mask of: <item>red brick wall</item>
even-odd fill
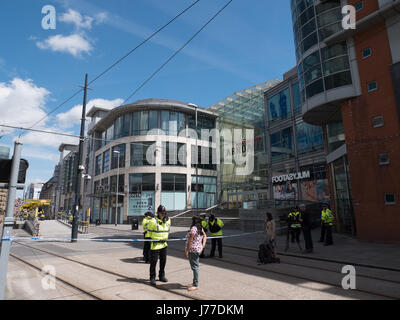
[[[362,91],[362,96],[342,102],[342,115],[345,132],[350,171],[358,239],[364,240],[400,241],[400,126],[390,70],[392,60],[386,28],[384,22],[366,31],[356,35],[354,38]],[[390,159],[390,165],[378,166],[378,157],[379,153],[389,153]],[[397,205],[385,205],[384,198],[384,193],[395,193]],[[372,118],[379,115],[384,117],[384,126],[380,128],[372,128]],[[362,11],[368,12],[377,6],[377,1],[364,1],[365,7]],[[374,80],[378,82],[378,90],[370,93],[367,90],[367,83]],[[372,56],[363,60],[360,53],[366,48],[372,48]]]

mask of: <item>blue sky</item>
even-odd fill
[[[29,126],[70,96],[83,84],[85,72],[89,74],[89,81],[128,51],[194,1],[178,0],[117,0],[113,1],[65,0],[3,0],[0,4],[0,33],[1,37],[0,64],[0,124]],[[130,100],[130,102],[149,97],[174,99],[207,107],[237,91],[274,78],[282,79],[282,74],[295,65],[292,28],[289,0],[235,0],[160,73]],[[92,85],[88,95],[89,107],[95,104],[109,108],[117,106],[130,95],[132,91],[227,2],[223,0],[201,0],[196,6]],[[29,161],[28,181],[46,181],[51,177],[58,158],[58,145],[66,138],[30,133],[23,136],[23,157]],[[83,96],[79,95],[40,124],[36,128],[79,134],[79,113]],[[43,30],[42,25],[42,7],[46,5],[52,5],[56,10],[57,22],[55,30]],[[0,145],[13,146],[13,141],[19,132],[0,129]]]

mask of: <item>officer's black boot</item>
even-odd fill
[[[150,284],[154,286],[156,285],[156,281],[155,278],[150,278]]]

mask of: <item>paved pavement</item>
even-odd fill
[[[83,288],[100,299],[184,299],[231,300],[320,299],[383,299],[382,295],[378,296],[359,291],[345,290],[339,286],[344,275],[328,262],[301,259],[295,256],[302,256],[293,244],[286,255],[281,255],[282,264],[257,265],[257,248],[265,236],[261,233],[223,239],[224,259],[202,259],[200,270],[200,291],[188,292],[185,287],[192,281],[192,273],[187,260],[183,257],[184,241],[170,242],[166,270],[169,283],[159,283],[157,288],[149,286],[149,265],[142,262],[142,243],[105,242],[79,241],[75,243],[63,242],[23,242],[24,246],[14,242],[12,248],[12,254],[25,260],[39,269],[46,265],[54,266],[58,277],[78,288]],[[315,253],[306,257],[338,260],[351,263],[366,264],[400,269],[399,245],[363,243],[344,235],[334,234],[334,246],[325,247],[318,243],[314,243]],[[43,274],[15,260],[10,259],[6,299],[88,299],[89,297],[57,280],[57,291],[43,289],[42,284]],[[388,280],[384,282],[365,278],[357,279],[357,288],[382,294],[400,294],[400,273],[386,271],[377,269],[372,272],[359,267],[360,272]],[[79,239],[100,238],[128,239],[142,237],[141,230],[132,230],[130,225],[103,225],[90,227],[87,235],[79,234]],[[53,220],[42,225],[42,237],[57,237],[66,239],[70,237],[70,229]],[[182,237],[188,228],[173,227],[170,238]],[[278,251],[283,251],[285,244],[285,236],[278,236]],[[14,230],[15,236],[29,236],[22,230]],[[225,230],[225,235],[234,235],[242,232],[235,230]],[[68,261],[45,252],[53,252],[66,257]],[[26,270],[23,277],[16,276],[21,269]],[[319,229],[314,231],[313,239],[317,239]],[[211,250],[209,241],[205,252]],[[237,247],[244,247],[252,250],[242,250]],[[112,271],[106,274],[102,269]],[[43,250],[37,252],[34,247]],[[92,270],[89,265],[98,268]]]

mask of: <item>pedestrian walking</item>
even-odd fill
[[[187,241],[186,240],[185,258],[189,258],[190,265],[193,272],[193,283],[187,287],[189,291],[193,291],[198,289],[199,281],[199,267],[200,253],[204,251],[205,246],[207,237],[201,223],[203,221],[199,218],[193,216],[191,227],[186,237]]]
[[[322,203],[321,220],[321,235],[319,243],[320,242],[325,242],[324,245],[325,246],[333,245],[332,233],[333,221],[334,217],[331,211],[326,203]]]
[[[269,247],[271,250],[272,255],[273,259],[277,260],[276,246],[276,242],[275,238],[276,232],[276,224],[271,213],[267,211],[266,215],[266,219],[264,224],[264,228],[266,232],[266,238],[265,242]]]
[[[200,213],[201,226],[202,226],[204,232],[207,233],[209,227],[208,222],[206,219],[206,213]],[[205,256],[204,251],[203,249],[200,255],[200,258],[204,258]]]
[[[300,208],[301,218],[300,216],[300,221],[302,226],[305,243],[305,249],[302,253],[313,253],[313,244],[311,231],[312,223],[311,215],[309,211],[306,208],[305,204],[301,204],[299,208]]]
[[[143,259],[145,263],[149,263],[150,261],[150,250],[151,242],[148,240],[151,240],[151,236],[149,231],[148,230],[148,226],[151,220],[155,218],[152,212],[149,211],[145,213],[145,216],[142,222],[143,229],[144,235],[144,240],[145,238],[143,249]]]
[[[211,235],[211,237],[219,237],[223,235],[222,229],[224,225],[224,224],[221,219],[217,218],[214,215],[210,214],[208,224]],[[222,251],[222,238],[212,238],[212,246],[209,258],[215,257],[214,256],[217,243],[218,245],[219,258],[223,258]]]
[[[156,285],[156,266],[158,259],[160,259],[159,280],[162,282],[169,282],[165,276],[165,269],[167,258],[167,241],[169,236],[171,221],[168,216],[166,210],[164,206],[160,205],[157,210],[157,216],[149,222],[148,227],[148,231],[152,240],[150,247],[150,281],[151,285]]]

